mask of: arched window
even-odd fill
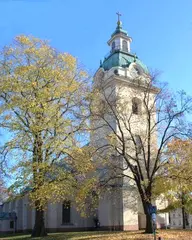
[[[112,42],[112,51],[116,50],[115,49],[115,42],[116,41]]]
[[[123,40],[122,45],[122,49],[123,51],[128,52],[128,45],[126,40]]]
[[[141,101],[137,98],[133,98],[132,101],[132,113],[137,115],[141,113]]]

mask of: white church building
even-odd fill
[[[116,81],[121,82],[125,85],[126,90],[123,94],[127,98],[129,97],[129,93],[133,87],[131,83],[138,75],[144,78],[147,70],[146,66],[131,52],[131,44],[132,40],[126,31],[122,29],[122,23],[118,20],[116,28],[108,42],[107,42],[110,48],[110,52],[100,64],[100,66],[94,76],[95,82],[102,79],[104,81],[112,82]],[[100,223],[100,230],[137,230],[145,228],[145,215],[143,212],[142,208],[136,200],[135,202],[136,210],[133,211],[133,206],[124,203],[126,200],[129,193],[122,189],[118,192],[106,194],[100,201],[97,211],[97,216]],[[91,230],[95,227],[94,216],[90,216],[87,218],[82,218],[70,201],[67,203],[49,204],[45,214],[45,225],[48,232],[68,231]],[[0,212],[16,212],[17,216],[16,227],[14,221],[6,220],[0,221],[0,232],[11,232],[15,230],[15,226],[17,231],[22,232],[22,231],[27,232],[33,229],[35,217],[35,210],[30,208],[27,194],[22,197],[9,202],[5,202],[0,208]],[[159,228],[163,228],[169,225],[169,213],[163,213],[158,215],[157,216],[157,225]],[[96,144],[102,137],[103,131],[101,134],[98,129],[98,133],[91,137],[91,144]],[[141,125],[136,127],[139,128],[144,124],[141,119]]]

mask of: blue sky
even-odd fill
[[[191,86],[192,76],[191,72],[192,68],[191,60],[192,54],[192,0],[118,0],[52,0],[0,0],[0,47],[10,43],[15,36],[21,34],[33,35],[40,38],[50,40],[52,46],[63,52],[68,52],[79,58],[80,61],[93,73],[99,65],[99,61],[105,56],[109,49],[106,43],[116,26],[117,17],[115,13],[119,10],[122,14],[123,27],[127,30],[129,35],[133,38],[133,42],[131,46],[132,52],[137,54],[140,59],[150,68],[157,69],[162,72],[161,80],[169,82],[171,88],[175,90],[183,89],[192,95],[192,90]]]

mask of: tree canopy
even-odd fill
[[[155,194],[163,194],[164,198],[166,198],[168,202],[168,207],[162,211],[168,211],[178,209],[178,208],[182,210],[183,228],[186,228],[186,224],[188,223],[187,218],[187,213],[192,213],[192,194],[191,196],[192,188],[192,151],[191,146],[192,142],[191,139],[174,139],[168,144],[167,151],[167,156],[168,160],[165,168],[161,175],[156,180],[156,185],[154,189]]]
[[[48,43],[37,38],[22,35],[16,37],[12,45],[4,47],[0,54],[0,127],[6,130],[10,137],[1,147],[1,152],[4,159],[6,159],[16,175],[16,180],[13,186],[16,189],[24,190],[30,188],[30,197],[32,205],[36,208],[36,221],[33,236],[45,235],[43,215],[44,210],[48,202],[58,202],[65,199],[75,199],[79,202],[83,200],[88,189],[84,189],[91,185],[91,178],[86,178],[86,174],[93,170],[93,164],[90,156],[91,148],[88,146],[82,148],[82,142],[86,144],[86,133],[82,130],[86,128],[87,120],[85,116],[86,111],[85,104],[89,90],[86,80],[89,74],[82,68],[80,68],[76,58],[67,53],[61,53],[52,48]]]

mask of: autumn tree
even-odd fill
[[[87,86],[85,82],[87,75],[86,71],[79,67],[77,59],[67,53],[60,53],[53,48],[46,42],[36,38],[22,35],[15,38],[14,42],[9,46],[4,47],[0,54],[0,126],[9,133],[10,137],[1,147],[1,155],[16,172],[16,180],[14,186],[17,190],[21,190],[27,187],[31,189],[29,196],[32,204],[36,208],[35,223],[32,236],[42,236],[46,235],[44,220],[44,211],[48,202],[57,202],[67,199],[76,199],[80,202],[84,193],[88,192],[87,187],[91,185],[91,179],[86,177],[86,173],[93,169],[92,163],[89,152],[89,146],[82,148],[82,138],[86,143],[85,139],[86,135],[82,135],[82,129],[85,129],[86,119],[82,117],[86,111],[84,104],[86,98]],[[83,189],[81,193],[80,185]]]
[[[175,94],[168,91],[167,84],[161,83],[157,80],[157,77],[146,74],[139,76],[132,80],[125,78],[119,77],[118,74],[104,79],[102,69],[96,73],[94,91],[91,107],[92,123],[92,127],[95,131],[93,135],[92,143],[97,149],[98,154],[104,155],[108,155],[109,159],[103,167],[108,170],[102,180],[102,186],[115,185],[121,187],[128,185],[136,188],[146,216],[146,233],[152,233],[152,224],[149,209],[150,205],[155,201],[152,194],[155,180],[167,162],[166,154],[167,144],[175,137],[188,134],[188,128],[184,119],[184,115],[191,110],[191,99],[183,92]]]
[[[8,195],[8,190],[5,183],[6,181],[5,167],[6,167],[4,159],[1,159],[0,157],[0,204],[1,204],[7,199]]]
[[[1,175],[1,170],[0,173],[0,204],[2,204],[7,198],[8,194],[7,189],[5,185],[5,183],[2,173]]]
[[[192,200],[191,196],[192,188],[192,152],[191,145],[192,143],[190,139],[173,139],[168,145],[167,151],[167,155],[168,161],[164,172],[162,172],[162,175],[158,177],[155,188],[157,192],[162,193],[169,203],[167,207],[164,211],[174,210],[180,208],[182,211],[183,229],[185,229],[188,223],[187,214],[192,213]]]

